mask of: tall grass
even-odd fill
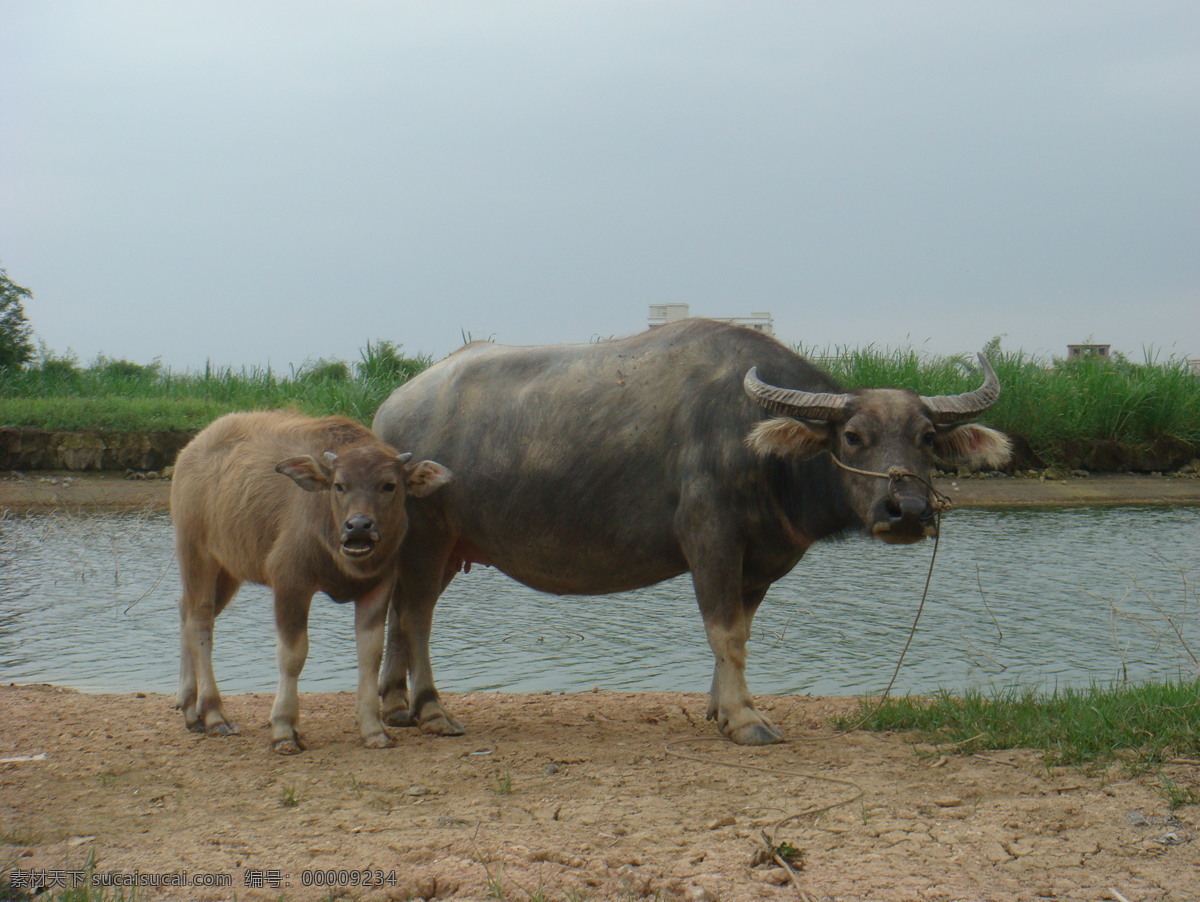
[[[405,356],[393,342],[368,343],[354,364],[336,360],[318,360],[284,373],[258,367],[218,368],[207,366],[203,372],[175,372],[156,363],[145,365],[102,357],[85,367],[70,358],[46,355],[24,371],[0,375],[0,426],[70,430],[91,429],[158,432],[198,430],[222,414],[233,411],[269,408],[292,408],[314,415],[342,414],[368,424],[381,402],[399,385],[431,364],[427,355]]]
[[[1194,443],[1200,442],[1200,381],[1183,358],[1158,359],[1149,351],[1141,364],[1119,355],[1108,358],[1090,357],[1075,361],[1045,360],[1021,351],[1004,351],[994,339],[984,350],[1002,383],[1001,397],[982,421],[1010,434],[1024,436],[1038,453],[1051,454],[1057,441],[1110,440],[1138,446],[1166,437]],[[850,387],[904,386],[926,395],[949,394],[977,388],[981,378],[974,355],[926,357],[913,350],[885,350],[869,347],[860,349],[838,348],[831,350],[797,349]]]
[[[391,341],[369,343],[356,362],[321,359],[285,373],[257,367],[229,368],[177,373],[156,363],[144,365],[101,357],[85,368],[72,359],[45,354],[27,370],[0,373],[0,426],[77,430],[195,431],[226,411],[289,406],[314,415],[340,413],[368,423],[390,391],[432,363],[427,355],[406,356]],[[1052,460],[1061,441],[1111,440],[1141,446],[1165,437],[1200,444],[1200,382],[1183,359],[1158,360],[1150,353],[1140,364],[1120,356],[1066,362],[1003,350],[996,339],[984,349],[1003,383],[1001,398],[982,420],[1012,435],[1024,437],[1038,454]],[[933,357],[911,350],[869,348],[797,349],[850,387],[905,386],[927,395],[958,393],[978,387],[980,376],[973,354]]]

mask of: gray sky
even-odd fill
[[[26,314],[51,349],[200,368],[206,362],[284,367],[318,357],[354,359],[368,339],[385,338],[439,357],[459,346],[463,333],[518,344],[580,342],[642,330],[650,303],[686,302],[697,315],[772,311],[780,339],[811,345],[913,346],[939,353],[968,352],[998,334],[1008,347],[1060,355],[1068,342],[1094,339],[1139,356],[1147,344],[1165,353],[1200,358],[1200,3],[1182,2],[638,2],[75,2],[4,0],[0,92],[0,265],[36,294]]]

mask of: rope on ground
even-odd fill
[[[668,756],[709,766],[717,766],[778,777],[787,777],[822,782],[852,788],[853,796],[825,805],[812,807],[788,814],[776,820],[761,831],[765,843],[773,859],[786,870],[792,887],[802,902],[809,902],[809,897],[801,888],[797,871],[780,856],[774,834],[783,825],[800,818],[817,816],[855,803],[865,797],[865,790],[858,783],[848,780],[803,772],[703,757],[679,751],[674,747],[695,742],[728,742],[724,737],[710,737],[677,740],[664,744],[664,751]]]
[[[668,756],[712,766],[718,766],[750,772],[761,773],[777,777],[786,777],[823,782],[851,788],[855,791],[851,797],[825,805],[805,809],[785,816],[771,823],[767,829],[774,831],[785,824],[803,817],[820,815],[841,807],[853,804],[864,797],[865,791],[858,783],[848,780],[804,772],[704,757],[679,751],[674,747],[699,742],[729,742],[723,737],[699,737],[697,738],[675,740],[664,745],[664,751]]]

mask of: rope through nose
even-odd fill
[[[936,489],[930,481],[902,467],[896,466],[889,467],[887,473],[866,470],[853,467],[844,463],[834,454],[830,451],[830,456],[836,465],[845,471],[870,477],[885,479],[889,481],[889,496],[895,498],[895,490],[898,484],[905,479],[912,479],[926,486],[930,494],[931,500],[931,507],[939,514],[953,509],[953,502],[949,497]]]

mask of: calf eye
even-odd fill
[[[383,491],[388,493],[392,493],[396,491],[397,485],[394,483],[387,483],[382,486]]]
[[[854,446],[862,445],[862,438],[858,433],[851,431],[847,431],[842,435],[847,445]]]
[[[336,481],[333,485],[334,490],[339,493],[344,493],[346,489],[343,483],[337,482]]]

